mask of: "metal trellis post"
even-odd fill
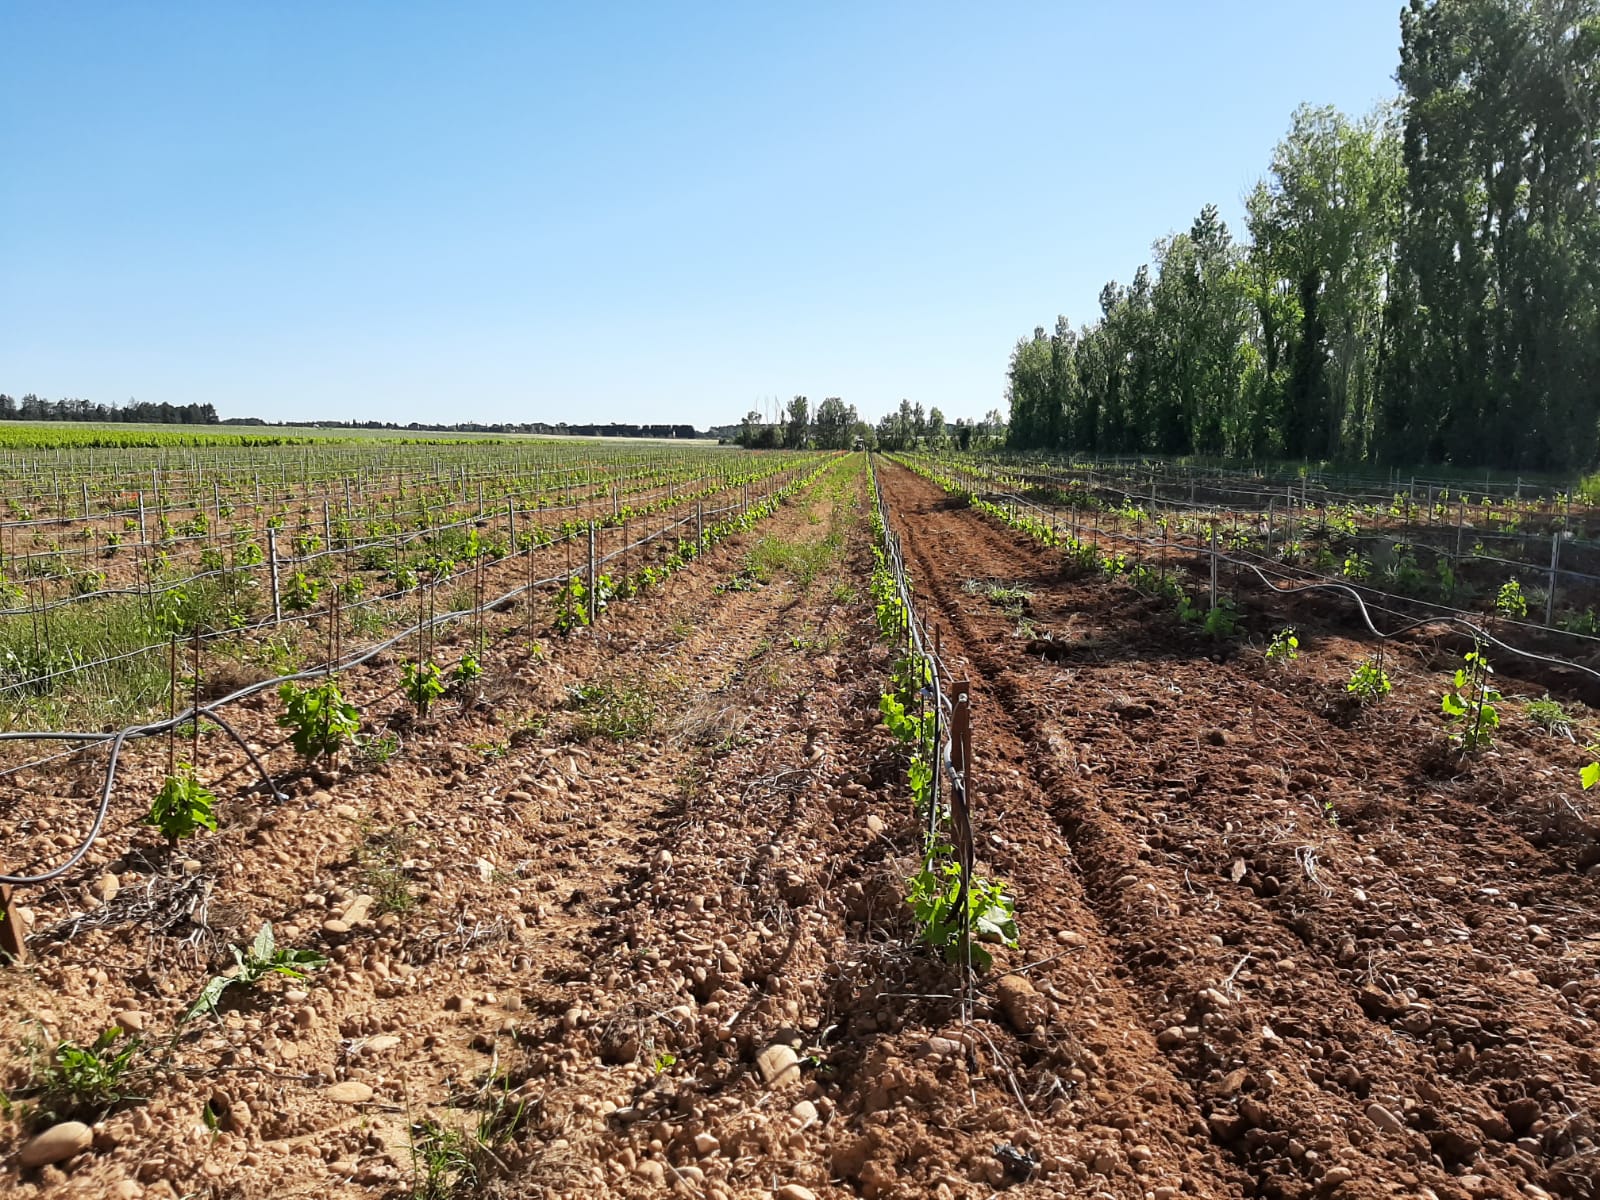
[[[588,525],[588,594],[587,598],[589,622],[592,627],[597,617],[595,521],[591,520]]]
[[[1218,605],[1218,570],[1219,564],[1217,542],[1217,528],[1214,522],[1210,530],[1210,607],[1214,610]]]
[[[279,570],[277,548],[276,529],[270,526],[267,530],[268,540],[268,559],[269,563],[274,625],[281,624],[282,616],[279,581]]]
[[[1557,530],[1552,535],[1552,543],[1550,573],[1550,577],[1546,603],[1545,622],[1546,626],[1553,625],[1553,613],[1557,589],[1559,557],[1561,541],[1561,531]]]

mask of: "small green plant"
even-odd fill
[[[1453,567],[1448,559],[1441,557],[1436,564],[1436,571],[1439,589],[1442,599],[1449,600],[1455,595],[1458,585],[1458,579]]]
[[[588,608],[588,588],[580,576],[572,575],[556,597],[556,614],[552,621],[552,628],[557,634],[565,635],[577,628],[589,625]]]
[[[1348,578],[1358,581],[1365,581],[1370,578],[1372,567],[1370,560],[1366,559],[1357,552],[1353,552],[1345,558],[1343,565],[1343,572]]]
[[[477,656],[470,651],[464,654],[452,672],[450,684],[454,690],[464,690],[483,676],[483,668]]]
[[[571,688],[572,703],[579,713],[573,728],[573,736],[581,740],[603,738],[615,741],[625,741],[645,736],[654,727],[656,712],[649,696],[641,687],[607,681],[600,681]]]
[[[1392,689],[1391,681],[1383,667],[1380,659],[1369,658],[1356,666],[1347,684],[1347,693],[1352,696],[1363,706],[1377,702],[1388,695]]]
[[[1293,627],[1287,627],[1274,634],[1265,652],[1265,661],[1277,665],[1285,665],[1299,658],[1299,641]]]
[[[1013,948],[1019,944],[1013,904],[1002,881],[987,881],[976,877],[963,894],[961,865],[938,852],[925,859],[922,869],[910,879],[907,898],[919,928],[919,935],[926,945],[942,951],[950,961],[960,961],[965,929],[972,963],[982,969],[992,964],[992,955],[971,939],[996,941]],[[946,846],[937,849],[951,853]]]
[[[1509,619],[1518,619],[1525,618],[1528,610],[1527,601],[1520,584],[1516,579],[1508,579],[1499,589],[1495,602],[1495,609],[1498,614]]]
[[[676,1056],[669,1052],[662,1052],[655,1055],[652,1061],[653,1072],[658,1076],[674,1067],[677,1062]]]
[[[414,841],[409,830],[397,826],[386,830],[369,832],[356,852],[357,861],[363,866],[363,884],[374,898],[376,910],[380,913],[406,913],[418,902],[404,863]]]
[[[1490,748],[1500,719],[1495,704],[1503,697],[1489,682],[1494,671],[1479,647],[1464,655],[1464,665],[1455,671],[1452,687],[1443,694],[1442,709],[1446,719],[1460,723],[1458,730],[1452,737],[1453,743],[1465,754]]]
[[[360,731],[360,710],[344,698],[336,683],[330,679],[321,684],[298,688],[293,683],[284,683],[279,690],[279,697],[286,711],[277,718],[278,726],[291,730],[290,740],[297,753],[311,761],[321,758],[332,760],[344,743],[354,739]]]
[[[1525,709],[1531,721],[1549,733],[1571,739],[1573,735],[1573,727],[1572,718],[1560,703],[1546,695],[1542,698],[1525,701]]]
[[[1221,640],[1235,636],[1238,632],[1238,623],[1234,606],[1227,598],[1221,598],[1217,605],[1207,612],[1203,625],[1204,632],[1214,640]]]
[[[1389,586],[1399,594],[1410,595],[1421,591],[1425,578],[1414,557],[1410,552],[1398,554],[1385,570],[1384,575]]]
[[[503,1076],[492,1077],[484,1090],[492,1097],[479,1113],[475,1130],[449,1127],[430,1119],[412,1125],[411,1150],[414,1171],[413,1200],[459,1200],[484,1194],[484,1187],[495,1168],[504,1168],[504,1161],[497,1151],[516,1136],[523,1127],[527,1113],[525,1101],[513,1101],[511,1088]]]
[[[34,1103],[37,1118],[46,1124],[71,1119],[94,1121],[125,1102],[141,1099],[131,1091],[139,1085],[143,1073],[136,1063],[142,1052],[141,1040],[114,1026],[105,1030],[87,1047],[68,1040],[59,1041],[47,1057],[35,1061],[32,1078],[22,1093]]]
[[[1589,790],[1600,784],[1600,746],[1591,746],[1586,749],[1592,761],[1580,769],[1580,782],[1584,790]]]
[[[315,606],[320,595],[321,583],[318,579],[308,576],[302,571],[296,571],[290,575],[282,592],[282,605],[292,611],[301,612],[309,610]]]
[[[219,827],[214,811],[215,795],[201,784],[189,764],[179,764],[176,774],[167,776],[143,823],[157,827],[173,847],[181,839],[193,836],[202,828],[215,832]]]
[[[230,947],[237,966],[230,974],[211,977],[195,1001],[180,1018],[179,1025],[204,1012],[215,1012],[224,990],[235,985],[250,987],[271,976],[279,976],[297,981],[307,980],[309,972],[325,967],[329,960],[314,951],[277,947],[271,923],[265,923],[247,951],[235,946]]]
[[[402,665],[401,678],[402,690],[420,717],[426,717],[433,702],[444,695],[447,689],[441,669],[429,659],[420,663],[408,661]]]
[[[401,748],[400,738],[395,733],[387,733],[378,737],[366,737],[358,739],[356,751],[361,761],[371,766],[382,766],[391,761]]]

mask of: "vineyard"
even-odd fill
[[[450,446],[369,442],[271,450],[239,445],[11,453],[0,470],[4,688],[0,956],[0,1190],[21,1196],[646,1197],[1302,1196],[1593,1196],[1600,1076],[1597,762],[1584,569],[1596,514],[1568,497],[1285,480],[1163,467],[1001,463],[962,456],[787,453],[519,442]]]
[[[979,458],[922,456],[917,469],[1005,504],[1013,516],[1039,522],[1054,537],[1092,541],[1122,555],[1122,563],[1217,557],[1236,587],[1336,583],[1361,594],[1372,607],[1415,616],[1465,612],[1493,618],[1509,635],[1559,654],[1587,658],[1600,649],[1600,510],[1586,498],[1516,483],[1465,483],[1459,479],[1283,476],[1144,463],[1083,466],[1037,461],[1000,465]]]

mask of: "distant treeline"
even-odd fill
[[[1600,0],[1411,0],[1400,15],[1399,101],[1354,121],[1332,108],[1302,107],[1245,206],[1248,239],[1239,239],[1207,205],[1188,229],[1155,242],[1153,263],[1102,289],[1096,319],[1076,329],[1063,317],[1019,341],[1010,360],[1011,445],[1095,453],[1183,454],[1571,470],[1593,466],[1600,443]]]
[[[107,405],[80,399],[46,400],[30,392],[19,400],[0,392],[0,420],[111,422],[200,425],[219,424],[219,418],[212,403],[179,405],[130,401],[127,405]]]
[[[509,423],[464,422],[449,424],[383,422],[379,421],[293,421],[273,422],[257,417],[235,417],[220,419],[212,403],[180,405],[131,401],[124,405],[107,405],[79,399],[45,400],[31,393],[17,399],[0,392],[0,420],[151,423],[248,427],[279,426],[296,428],[497,434],[538,434],[573,437],[611,437],[685,439],[701,437],[691,424],[599,424],[577,425],[537,422]]]
[[[411,422],[406,424],[376,421],[284,421],[271,423],[285,427],[497,434],[537,434],[572,437],[609,437],[691,439],[701,436],[692,425],[664,424],[601,424],[575,425],[542,422],[496,423],[465,422],[445,424]],[[226,425],[255,426],[270,424],[261,418],[229,418],[222,422]]]

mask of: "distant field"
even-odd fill
[[[623,438],[569,438],[558,435],[420,431],[279,426],[208,426],[124,423],[0,421],[0,448],[50,449],[55,448],[145,448],[211,446],[272,446],[379,441],[407,444],[450,444],[468,442],[579,441],[592,442],[660,442],[664,444],[685,444],[671,439]],[[690,444],[715,445],[714,440],[698,439]]]

